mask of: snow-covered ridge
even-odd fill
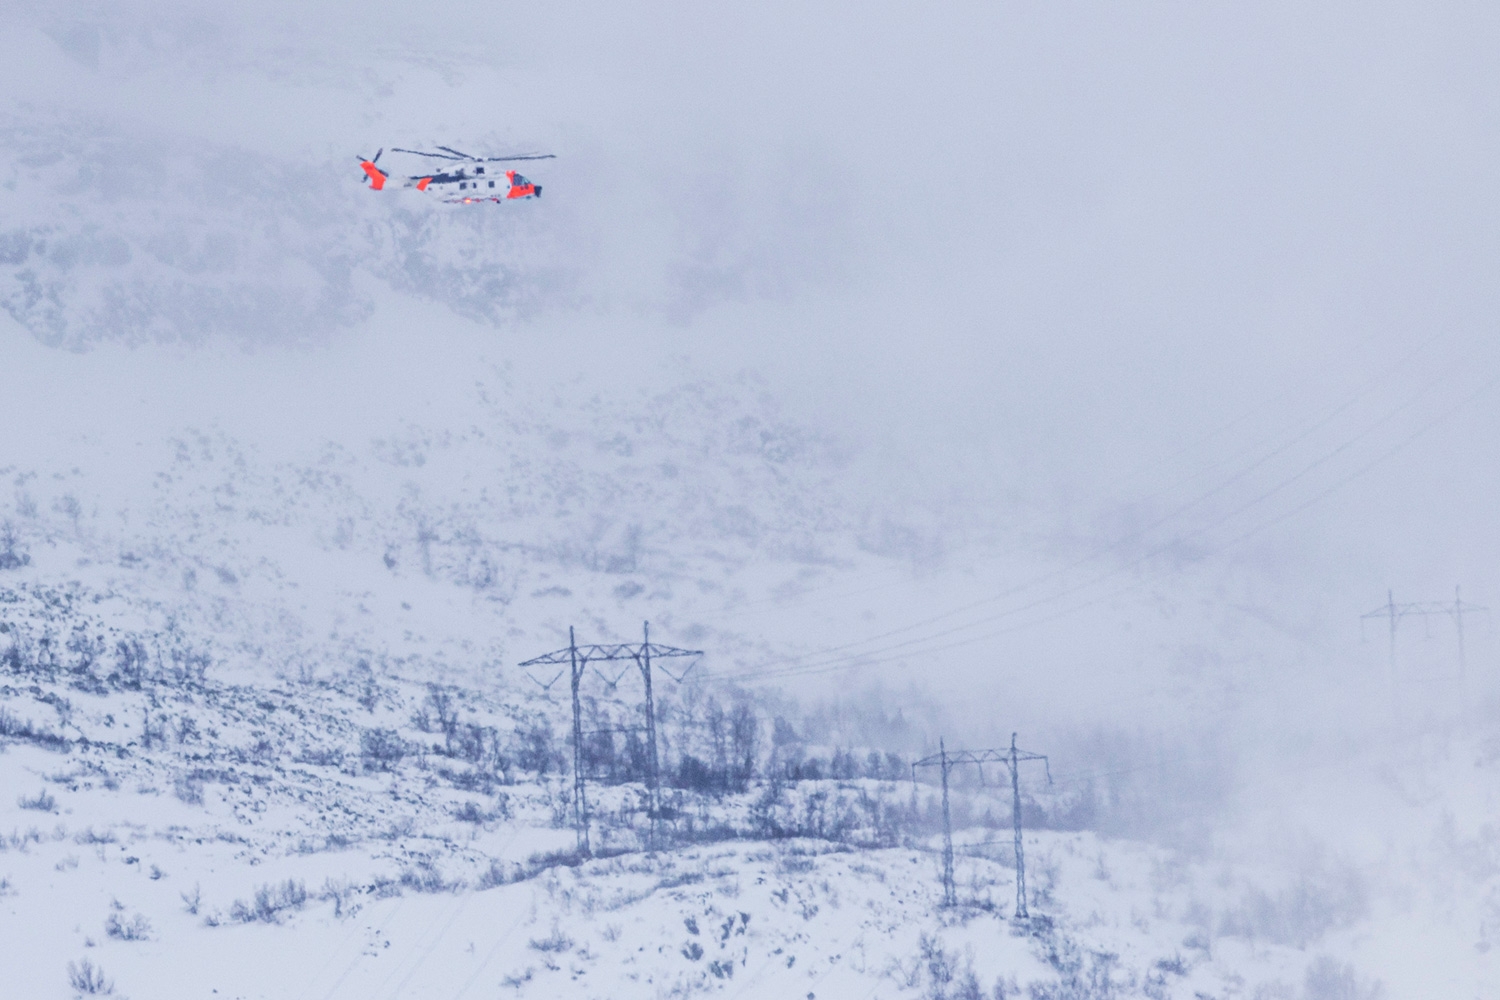
[[[959,791],[959,908],[943,911],[937,882],[939,794],[886,776],[785,780],[788,746],[762,747],[745,790],[694,790],[683,762],[695,752],[713,762],[712,705],[665,699],[662,730],[671,785],[654,852],[638,767],[610,780],[594,747],[590,822],[598,861],[574,854],[574,811],[546,695],[425,683],[367,663],[332,683],[307,676],[289,684],[225,685],[196,670],[193,656],[170,647],[158,658],[109,632],[115,646],[103,657],[76,637],[60,657],[14,641],[4,661],[1,769],[23,796],[0,805],[7,941],[65,943],[125,994],[258,996],[403,994],[414,985],[433,997],[514,990],[520,996],[786,995],[1183,997],[1281,981],[1362,990],[1358,975],[1320,950],[1351,932],[1371,904],[1342,869],[1311,873],[1279,895],[1248,889],[1170,851],[1081,833],[1029,832],[1031,920],[1009,920],[1015,875],[1007,866],[1003,802],[985,790]],[[6,621],[50,615],[77,620],[100,603],[53,594],[10,595]],[[36,997],[65,996],[66,970],[35,963],[14,979]],[[286,960],[255,966],[229,956],[251,940]],[[590,725],[626,717],[624,705],[590,698]]]

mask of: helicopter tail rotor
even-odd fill
[[[383,148],[378,150],[374,157],[367,160],[362,157],[358,157],[362,169],[370,182],[371,190],[383,190],[388,173],[377,166],[378,160],[383,152]]]

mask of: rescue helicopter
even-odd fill
[[[478,157],[444,146],[437,146],[438,152],[428,152],[392,147],[390,152],[403,153],[445,162],[436,171],[407,176],[399,186],[431,194],[450,204],[499,203],[505,201],[540,197],[543,187],[529,180],[513,169],[486,168],[491,164],[556,158],[554,154],[529,153],[503,157]],[[373,158],[358,157],[361,168],[368,179],[370,190],[386,190],[392,174],[378,167],[378,161],[385,151],[383,147]]]

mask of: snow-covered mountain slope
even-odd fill
[[[551,996],[1192,996],[1374,996],[1346,959],[1368,949],[1367,921],[1393,904],[1336,859],[1317,859],[1289,879],[1266,867],[1254,873],[1140,843],[1045,831],[1027,834],[1031,920],[1010,920],[1015,884],[1000,800],[981,793],[962,812],[986,811],[988,826],[958,829],[958,909],[941,908],[935,788],[863,779],[761,785],[742,800],[673,792],[662,852],[643,854],[648,828],[638,784],[593,789],[593,844],[607,859],[578,863],[560,758],[526,759],[521,733],[544,716],[531,707],[459,688],[458,746],[435,726],[417,727],[435,691],[370,672],[363,687],[228,688],[186,677],[159,688],[149,666],[140,692],[116,674],[92,691],[41,681],[28,700],[7,687],[5,785],[35,789],[3,808],[4,935],[13,955],[72,955],[103,970],[121,994],[192,997],[524,995]],[[16,961],[7,980],[30,997],[68,996],[60,962]]]
[[[654,831],[628,743],[590,741],[589,837],[600,861],[577,857],[562,698],[494,675],[441,682],[425,662],[359,661],[339,674],[312,660],[280,680],[227,681],[179,623],[134,630],[116,597],[21,586],[5,592],[6,653],[0,663],[0,775],[16,799],[0,803],[0,931],[7,943],[7,980],[30,997],[69,996],[69,969],[101,968],[121,995],[275,997],[526,995],[549,996],[779,996],[1296,997],[1487,995],[1500,876],[1490,797],[1472,793],[1500,760],[1491,744],[1431,731],[1386,747],[1351,747],[1300,773],[1247,783],[1204,840],[1175,847],[1074,829],[1080,815],[1107,826],[1112,803],[1135,783],[1107,773],[1025,779],[1030,921],[1015,921],[1007,789],[955,779],[956,909],[941,907],[939,789],[903,780],[905,761],[862,763],[867,747],[822,748],[762,717],[746,787],[712,788],[717,742],[713,703],[694,687],[660,696],[666,813]],[[630,724],[637,699],[599,690],[585,700],[589,732]],[[818,757],[834,777],[815,777],[802,762]]]

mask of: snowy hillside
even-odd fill
[[[592,751],[591,825],[597,861],[577,857],[566,759],[549,727],[558,705],[539,693],[422,683],[362,664],[336,684],[307,676],[278,684],[228,685],[210,678],[208,661],[160,644],[138,658],[127,643],[83,667],[87,636],[74,636],[56,664],[6,654],[0,767],[17,800],[0,804],[0,871],[8,983],[26,997],[68,997],[66,962],[99,970],[119,995],[168,997],[519,996],[1300,997],[1423,996],[1443,955],[1442,995],[1483,995],[1495,985],[1484,958],[1496,942],[1500,863],[1482,802],[1428,826],[1426,802],[1459,802],[1473,768],[1492,775],[1500,759],[1459,740],[1400,747],[1421,762],[1391,767],[1392,793],[1373,804],[1387,819],[1386,843],[1329,850],[1316,844],[1237,844],[1220,836],[1213,852],[1041,828],[1026,834],[1030,920],[1016,920],[1006,795],[998,788],[955,789],[958,907],[941,906],[938,789],[898,779],[903,765],[857,765],[844,777],[785,780],[788,747],[777,743],[745,791],[694,789],[685,760],[713,750],[702,705],[670,700],[663,714],[670,806],[653,853],[643,787],[624,760]],[[1027,781],[1031,823],[1063,810],[1076,790]],[[62,595],[37,595],[27,618],[78,613]],[[1453,865],[1473,882],[1451,910]],[[590,726],[623,706],[590,698]],[[1343,823],[1360,823],[1359,805],[1345,800]],[[13,591],[5,620],[23,620]],[[1334,783],[1360,770],[1341,762]]]
[[[670,792],[664,851],[645,853],[649,828],[639,781],[593,788],[594,847],[605,860],[580,863],[575,854],[565,761],[549,731],[546,698],[416,684],[366,668],[338,686],[315,681],[233,688],[194,675],[194,662],[169,650],[161,665],[44,668],[7,661],[6,786],[32,790],[4,808],[5,936],[17,955],[66,954],[104,970],[123,995],[242,997],[408,995],[563,995],[926,996],[1374,996],[1345,960],[1380,947],[1364,927],[1386,908],[1428,905],[1389,898],[1387,881],[1337,858],[1312,857],[1289,882],[1272,868],[1228,870],[1210,859],[1086,833],[1028,833],[1031,920],[1015,921],[1004,798],[983,790],[961,793],[957,910],[941,908],[935,788],[867,777],[756,782],[745,794]],[[60,964],[28,960],[12,966],[12,982],[28,996],[67,996]],[[667,712],[669,761],[696,749],[690,708]],[[1500,882],[1481,838],[1473,862],[1494,893]],[[1487,947],[1494,931],[1481,926],[1469,946]]]

